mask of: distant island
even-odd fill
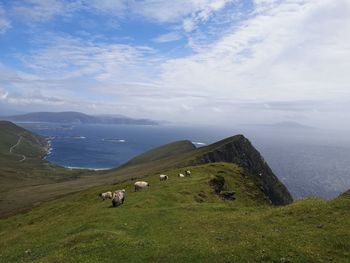
[[[25,114],[0,117],[0,119],[5,120],[16,122],[45,122],[49,123],[82,124],[113,124],[136,125],[159,125],[159,123],[153,120],[145,119],[135,119],[131,118],[121,115],[90,115],[78,112],[34,112]]]

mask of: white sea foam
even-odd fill
[[[97,168],[83,167],[67,166],[63,166],[66,168],[73,170],[86,170],[99,171],[108,170],[112,168]]]
[[[203,146],[208,145],[206,143],[200,142],[191,142],[196,145]]]
[[[51,137],[47,138],[48,147],[47,148],[45,156],[43,158],[44,160],[52,153],[53,149],[52,144],[52,140],[50,139],[54,139],[54,137]]]
[[[116,139],[110,138],[112,139],[107,138],[103,138],[102,141],[115,142],[123,143],[127,141],[124,139]]]

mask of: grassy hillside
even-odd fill
[[[149,174],[143,179],[150,182],[151,188],[144,191],[133,192],[133,181],[128,180],[123,183],[96,187],[43,204],[26,213],[0,220],[0,262],[348,262],[350,255],[350,199],[348,194],[329,202],[318,199],[307,199],[282,207],[271,206],[263,191],[257,187],[257,182],[236,165],[225,163],[217,163],[164,171],[171,178],[165,182],[160,182],[157,174]],[[102,191],[121,189],[126,188],[127,193],[124,205],[116,208],[111,208],[111,202],[99,200],[98,193]],[[209,182],[218,175],[225,179],[224,189],[236,191],[236,201],[224,201],[214,192]],[[177,173],[189,168],[193,174],[192,178],[177,178]]]
[[[30,206],[44,198],[48,198],[51,194],[41,196],[40,191],[36,191],[35,187],[43,185],[55,183],[73,179],[87,173],[84,171],[71,171],[52,164],[42,159],[47,151],[48,144],[44,137],[32,133],[8,121],[0,121],[0,217],[15,212],[23,208]],[[21,199],[21,201],[13,197],[14,195]]]
[[[126,165],[121,168],[107,171],[70,170],[50,163],[42,159],[43,156],[46,151],[47,144],[45,138],[34,134],[10,122],[4,121],[0,121],[0,217],[8,216],[30,208],[43,202],[72,193],[90,188],[94,186],[118,182],[128,179],[142,176],[146,173],[150,173],[174,166],[177,161],[175,157],[173,161],[161,162],[148,162],[149,159],[156,161],[159,158],[173,156],[182,153],[187,149],[192,151],[193,145],[188,141],[182,141],[167,145],[151,151],[147,154],[140,156],[135,163]],[[23,155],[27,158],[22,161]],[[15,146],[11,153],[10,149]],[[140,166],[137,162],[141,162]]]
[[[276,207],[270,204],[288,203],[292,200],[286,188],[280,183],[259,153],[244,136],[235,136],[196,150],[189,141],[182,141],[166,145],[150,151],[132,160],[122,167],[102,172],[74,171],[51,164],[41,159],[47,145],[44,139],[10,123],[2,122],[0,132],[0,178],[1,182],[0,203],[0,256],[0,262],[332,262],[347,262],[350,255],[350,194],[345,193],[333,201],[326,201],[316,198],[299,201],[283,207]],[[113,209],[110,201],[101,201],[98,196],[101,191],[127,189],[126,203]],[[214,191],[213,182],[224,183],[222,191],[235,191],[236,200],[225,200]],[[151,188],[144,191],[133,192],[133,180],[141,177],[150,182]],[[188,178],[178,178],[177,174],[189,168],[194,176]],[[170,178],[167,182],[159,182],[159,173],[169,174]],[[24,208],[28,210],[19,214]],[[14,213],[18,214],[5,218]]]
[[[135,165],[149,163],[158,160],[163,160],[168,158],[172,158],[177,155],[181,155],[196,149],[196,148],[191,142],[187,140],[182,140],[184,141],[179,141],[167,144],[156,148],[139,155],[120,167],[134,166],[132,165]]]
[[[158,167],[159,171],[162,169],[168,169],[174,167],[180,168],[189,165],[196,165],[220,162],[234,163],[243,168],[245,173],[254,178],[258,183],[258,185],[269,198],[272,203],[278,205],[283,205],[291,203],[293,199],[287,188],[279,181],[261,155],[254,147],[247,138],[242,135],[237,135],[222,140],[207,146],[199,148],[191,149],[191,147],[186,146],[185,141],[170,144],[157,148],[146,153],[129,161],[125,166],[135,168],[142,170],[149,166]],[[187,149],[177,154],[174,150],[174,145],[182,143],[182,149]],[[174,153],[166,155],[166,152]],[[153,159],[152,156],[158,157]]]
[[[14,148],[14,153],[6,155],[1,161],[3,165],[0,168],[0,217],[4,217],[29,208],[42,202],[99,185],[114,183],[174,168],[180,168],[190,164],[195,165],[210,162],[223,162],[237,163],[243,168],[245,173],[251,176],[258,182],[258,186],[268,196],[272,203],[279,204],[290,203],[292,199],[287,189],[277,179],[259,154],[244,136],[234,136],[208,146],[196,149],[190,141],[181,141],[165,145],[145,153],[133,159],[126,164],[118,168],[106,171],[97,172],[82,170],[70,170],[52,164],[41,159],[41,152],[32,157],[26,152],[30,151],[35,152],[36,147],[42,150],[43,146],[37,141],[46,143],[42,137],[33,134],[7,121],[6,125],[11,127],[7,133],[12,136],[10,140],[5,136],[0,138],[0,142],[6,145],[4,152],[16,144],[23,134],[35,138],[28,146],[28,150],[23,151],[25,138]],[[26,160],[22,161],[20,159],[23,154],[27,154]],[[212,160],[206,156],[215,156]]]
[[[10,122],[6,121],[0,121],[0,138],[1,136],[0,145],[0,151],[1,159],[20,160],[22,158],[18,155],[24,155],[30,158],[42,158],[45,154],[48,146],[46,141],[42,136],[35,135],[20,127]],[[16,145],[19,140],[21,140],[19,144],[11,150],[12,146]]]

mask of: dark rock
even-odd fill
[[[206,200],[198,195],[196,195],[195,197],[194,195],[194,200],[198,203],[202,203]]]
[[[222,199],[227,200],[234,200],[236,199],[235,194],[235,192],[233,191],[223,191],[220,193],[220,197],[221,195]]]
[[[218,194],[222,191],[225,184],[225,180],[223,176],[219,175],[217,175],[217,176],[209,181],[209,185],[212,187],[216,194]]]

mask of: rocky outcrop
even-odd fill
[[[254,147],[249,140],[242,135],[237,135],[218,142],[214,144],[199,149],[200,153],[194,161],[194,163],[201,164],[219,162],[225,162],[234,163],[243,168],[248,176],[253,176],[258,186],[270,200],[272,204],[279,205],[285,205],[291,203],[293,200],[291,195],[288,190],[279,180],[274,174],[271,169],[258,151]]]

